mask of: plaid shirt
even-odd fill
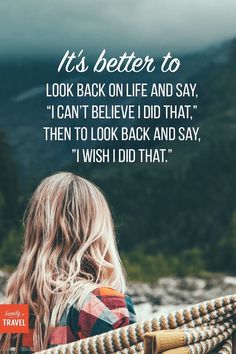
[[[86,298],[82,308],[78,311],[75,306],[68,306],[64,312],[59,324],[54,328],[52,330],[49,340],[48,348],[63,344],[69,343],[81,339],[99,334],[124,326],[134,323],[136,321],[136,317],[132,301],[130,297],[112,289],[103,287],[93,290]],[[33,328],[31,328],[28,333],[22,335],[22,344],[20,352],[25,354],[29,354],[33,352]]]

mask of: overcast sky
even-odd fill
[[[103,48],[119,53],[128,50],[134,50],[139,53],[145,53],[158,56],[158,52],[168,50],[182,52],[190,52],[216,44],[236,36],[236,0],[90,0],[0,0],[0,58],[7,58],[11,55],[28,57],[37,56],[43,57],[48,56],[56,58],[63,53],[65,49],[72,49],[78,51],[82,48],[91,54],[96,54]]]

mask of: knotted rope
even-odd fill
[[[55,347],[40,352],[40,354],[102,354],[115,353],[130,354],[135,353],[156,354],[160,353],[171,354],[202,354],[214,352],[220,354],[232,354],[232,334],[236,328],[236,324],[234,320],[236,305],[236,295],[232,295],[208,301],[195,305],[155,318],[124,327],[99,335],[68,344]]]

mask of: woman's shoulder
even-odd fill
[[[130,296],[121,292],[110,287],[99,287],[94,289],[91,293],[90,299],[95,297],[108,307],[109,309],[122,308],[127,308],[133,312],[135,313],[133,308],[133,304],[132,300]]]
[[[80,325],[83,330],[83,336],[86,337],[89,335],[93,335],[108,331],[109,330],[121,327],[136,322],[136,317],[132,301],[129,296],[109,287],[98,287],[91,291],[86,298],[82,307],[79,314],[79,321]]]
[[[94,295],[99,298],[122,298],[129,297],[129,296],[121,292],[110,287],[98,287],[93,290],[90,292]]]

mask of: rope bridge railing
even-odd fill
[[[156,354],[160,353],[167,354],[204,354],[209,353],[228,354],[232,354],[232,337],[233,333],[236,328],[236,321],[234,320],[236,305],[236,295],[232,295],[211,300],[176,311],[169,314],[114,330],[106,333],[77,341],[72,343],[51,348],[40,352],[40,354],[102,354],[115,353],[130,354],[135,353]]]

